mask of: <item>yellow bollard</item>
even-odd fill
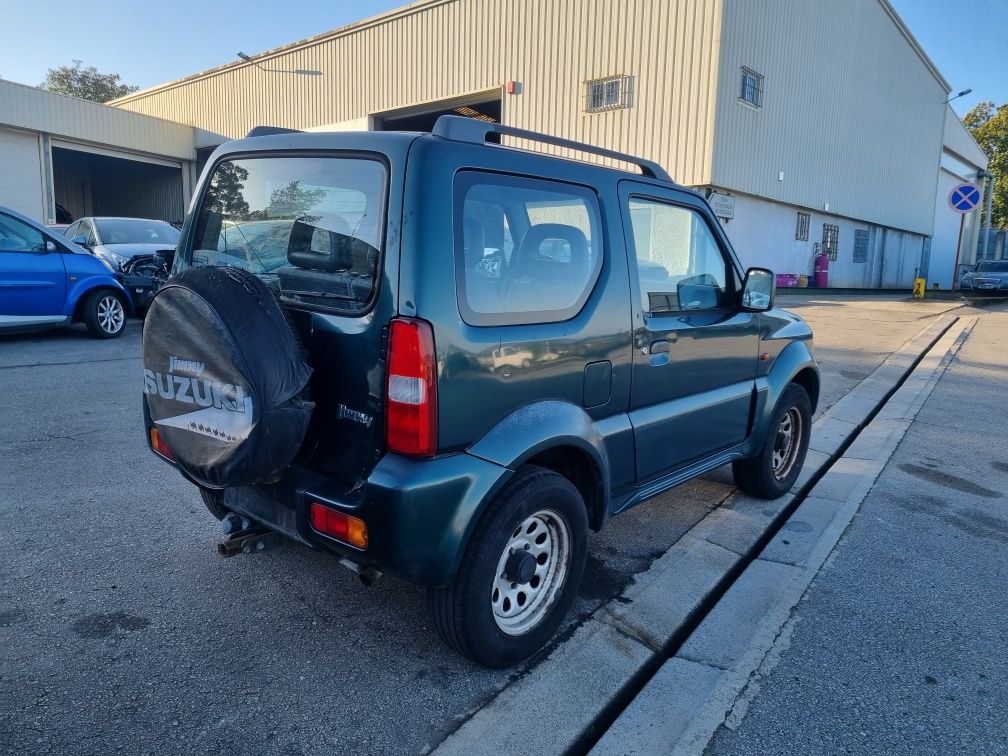
[[[921,299],[924,297],[926,289],[926,279],[918,277],[914,279],[913,288],[913,298],[917,299]]]

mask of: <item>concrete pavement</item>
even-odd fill
[[[1004,709],[1006,631],[995,607],[1006,604],[1008,521],[1003,515],[1004,490],[1008,489],[1008,464],[998,458],[1008,418],[1002,386],[1008,371],[1008,314],[984,316],[946,369],[944,363],[924,371],[926,360],[823,478],[782,529],[610,728],[594,749],[593,754],[699,753],[718,729],[709,752],[729,754],[872,752],[940,753],[952,751],[1003,752],[1006,743]],[[864,507],[822,572],[815,576],[860,504]],[[943,698],[931,687],[944,685]]]

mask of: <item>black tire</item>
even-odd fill
[[[103,290],[91,293],[86,300],[82,314],[84,321],[93,338],[108,339],[120,336],[124,332],[126,321],[126,305],[122,297],[113,291]]]
[[[477,663],[492,668],[505,668],[528,658],[552,637],[575,599],[586,561],[588,524],[585,503],[573,484],[561,475],[541,468],[527,468],[517,474],[493,501],[481,518],[467,546],[458,572],[452,585],[429,590],[429,604],[436,631],[448,646]],[[530,599],[524,611],[531,612],[530,620],[539,618],[525,630],[512,627],[512,633],[503,631],[493,605],[499,565],[511,543],[523,532],[520,526],[543,514],[559,517],[568,532],[567,547],[555,549],[557,554],[566,554],[546,563],[533,559],[549,574],[553,574],[553,564],[566,563],[566,571],[555,585],[536,576],[519,586],[543,592]],[[554,533],[545,526],[543,532]]]
[[[735,483],[743,492],[761,499],[775,499],[787,493],[798,478],[808,450],[811,428],[811,404],[806,390],[798,384],[792,383],[786,388],[775,409],[759,452],[752,458],[734,461],[733,468]],[[779,473],[775,473],[774,453],[782,451],[779,435],[786,416],[793,424],[797,416],[802,424],[797,435],[798,446],[788,453],[779,466]],[[785,469],[783,462],[790,460]]]
[[[201,498],[209,511],[217,520],[222,520],[230,511],[224,504],[223,493],[218,491],[214,491],[200,487]]]

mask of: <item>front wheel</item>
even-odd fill
[[[795,483],[803,465],[809,444],[811,429],[811,405],[807,392],[799,385],[793,383],[788,385],[776,407],[761,448],[753,458],[740,460],[733,463],[733,471],[736,484],[743,492],[762,499],[775,499],[785,494]]]
[[[117,337],[122,334],[126,321],[126,315],[124,303],[118,295],[110,291],[99,291],[91,294],[84,304],[83,319],[91,335],[97,338],[106,339]]]
[[[578,490],[565,477],[548,470],[533,468],[519,473],[492,502],[470,539],[454,582],[446,587],[430,589],[429,601],[435,628],[442,639],[455,650],[482,665],[495,668],[508,667],[529,657],[550,639],[573,603],[584,569],[587,551],[587,518],[585,504]]]

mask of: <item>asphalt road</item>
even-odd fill
[[[746,716],[732,729],[722,725],[706,752],[711,755],[877,753],[901,754],[1008,753],[1008,628],[1005,623],[1008,592],[1008,446],[1005,441],[1008,418],[1004,388],[1008,375],[1008,308],[983,317],[936,387],[853,522],[791,618],[770,658],[778,658],[776,666],[759,678]]]
[[[0,339],[0,528],[5,537],[0,568],[0,751],[64,753],[186,751],[306,753],[410,753],[432,744],[524,670],[488,672],[461,659],[440,645],[428,620],[424,590],[385,577],[369,589],[329,557],[293,545],[260,555],[223,560],[216,554],[217,530],[194,488],[146,450],[140,418],[139,323],[131,322],[121,340],[93,342],[81,328]],[[732,491],[730,473],[721,469],[615,519],[590,540],[591,555],[581,594],[566,628],[571,629],[644,569]],[[802,299],[786,302],[814,325],[823,373],[824,406],[830,405],[948,304]]]

